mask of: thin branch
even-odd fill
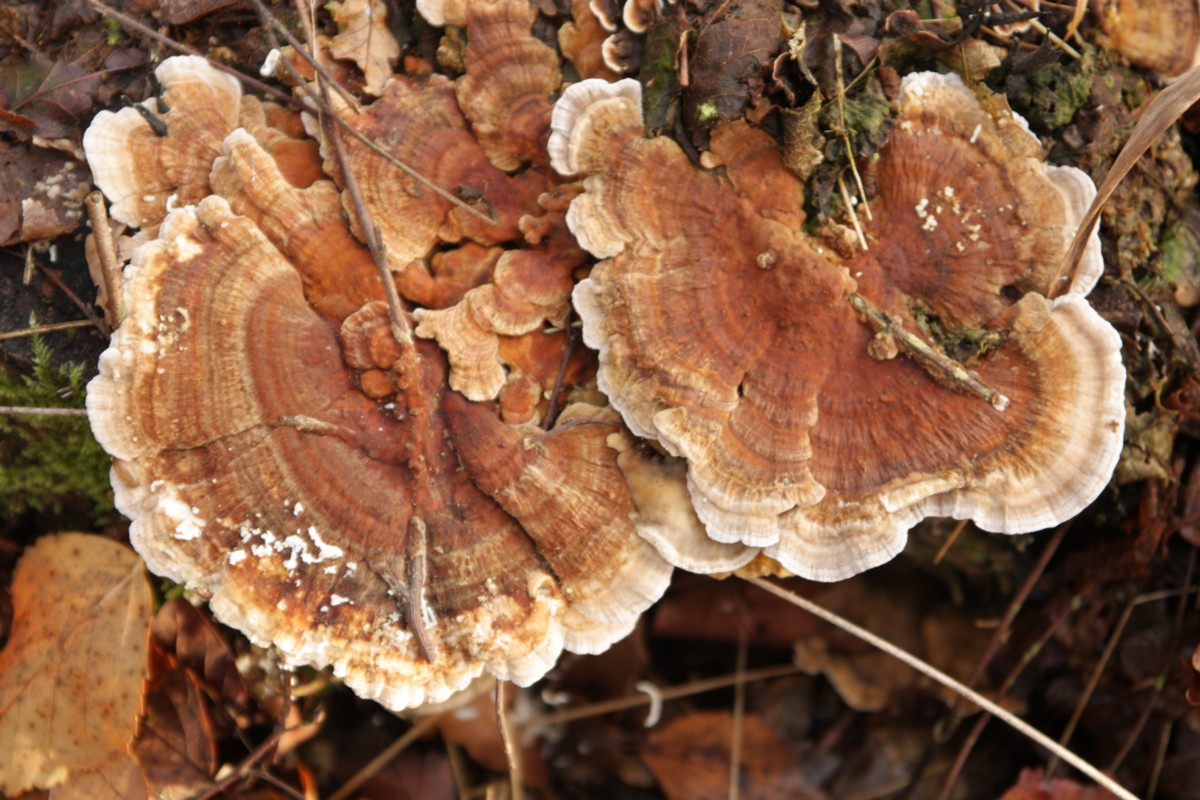
[[[1003,708],[939,670],[888,641],[808,600],[761,578],[746,578],[750,583],[801,608],[901,661],[994,715],[1042,747],[1046,748],[1105,788],[1124,800],[1138,800],[1138,798],[1095,767]]]
[[[792,665],[782,665],[745,671],[742,675],[732,674],[692,682],[659,691],[657,699],[663,702],[745,683],[798,674],[800,669]],[[526,732],[534,732],[554,725],[650,705],[655,699],[645,693],[640,693],[568,709],[536,718],[525,725]]]
[[[523,767],[520,746],[514,724],[508,712],[509,700],[513,685],[509,681],[501,680],[496,683],[496,712],[509,770],[511,800],[523,800]]]
[[[0,333],[0,340],[8,340],[17,339],[49,332],[87,327],[92,327],[93,323],[87,320],[78,320],[46,324],[13,331]]]
[[[11,415],[78,417],[87,417],[87,411],[83,409],[15,406],[0,406],[0,414]]]

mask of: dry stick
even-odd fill
[[[316,58],[306,50],[304,45],[291,34],[286,28],[270,11],[261,0],[252,0],[256,10],[260,17],[264,21],[293,48],[294,52],[306,62],[311,68],[331,85],[341,98],[345,102],[359,114],[362,110],[362,106],[354,96],[340,84]],[[277,41],[272,36],[272,45],[278,52]],[[309,21],[305,19],[306,26]]]
[[[461,210],[474,216],[492,226],[496,226],[498,222],[494,215],[485,214],[435,183],[390,154],[369,138],[354,128],[334,110],[328,101],[327,84],[321,77],[328,75],[322,70],[318,70],[318,80],[323,92],[319,96],[307,91],[306,95],[321,113],[332,119],[341,129],[352,136],[367,148],[410,177],[428,188],[437,195]],[[308,82],[299,75],[287,60],[283,59],[279,63],[298,86],[303,86]],[[271,45],[277,49],[280,43],[273,28],[268,25],[267,32]],[[305,58],[311,57],[305,52]],[[486,195],[482,199],[487,202]]]
[[[509,699],[513,685],[508,681],[501,680],[496,683],[496,710],[501,735],[509,768],[511,795],[512,800],[523,800],[523,767],[517,735],[512,722],[507,712]]]
[[[965,529],[969,521],[968,519],[962,519],[955,527],[948,536],[932,559],[932,564],[936,565],[940,563],[953,545],[961,535]]]
[[[1072,18],[1068,24],[1063,37],[1065,39],[1071,38],[1076,32],[1086,15],[1088,4],[1088,0],[1075,0]]]
[[[99,190],[93,190],[86,198],[87,212],[92,233],[92,238],[101,267],[101,280],[105,290],[106,300],[106,309],[113,324],[119,324],[125,315],[123,305],[123,281],[122,266],[119,261],[116,252],[103,195]]]
[[[565,377],[574,348],[579,334],[572,323],[573,310],[568,313],[566,328],[566,341],[564,345],[564,350],[554,384],[548,397],[547,412],[542,424],[543,431],[549,431],[558,415],[557,402],[565,381]]]
[[[1051,751],[1102,786],[1124,800],[1139,800],[1134,795],[1089,763],[1060,745],[1019,718],[953,678],[890,642],[809,600],[760,578],[745,578],[752,584],[803,609],[878,649],[891,655],[997,717],[1039,745]]]
[[[1146,798],[1151,799],[1155,797],[1162,770],[1165,763],[1165,757],[1174,725],[1174,720],[1164,720],[1162,733],[1159,738],[1159,745],[1156,750],[1151,775],[1147,778]]]
[[[215,69],[230,74],[259,91],[272,97],[288,105],[301,105],[298,100],[289,94],[219,62],[209,59],[196,49],[172,39],[148,27],[134,18],[106,4],[100,0],[86,0],[87,3],[95,9],[116,20],[126,27],[134,30],[143,36],[181,53],[203,57]]]
[[[848,162],[852,173],[854,177],[858,195],[862,200],[867,219],[873,219],[866,197],[866,193],[856,165],[852,143],[847,129],[844,104],[844,97],[847,89],[844,83],[842,59],[842,43],[840,37],[834,35],[833,42],[837,88],[837,102],[842,136]],[[867,249],[866,243],[858,223],[857,217],[847,199],[847,205],[850,212],[863,249]],[[844,198],[847,192],[843,184],[842,191]]]
[[[14,331],[0,333],[0,340],[6,340],[17,339],[49,332],[86,327],[91,327],[93,323],[87,320],[78,320],[46,324]]]
[[[1072,600],[1050,623],[1036,642],[1028,648],[996,691],[995,701],[1001,703],[1025,669],[1041,651],[1050,639],[1082,604],[1082,598],[1076,594]],[[947,800],[974,746],[982,734],[984,728],[991,718],[985,711],[979,717],[961,745],[944,783],[938,800]]]
[[[433,728],[440,718],[439,714],[420,719],[403,735],[382,751],[344,784],[326,798],[326,800],[346,800],[364,783],[376,774],[420,737]]]
[[[37,267],[71,300],[85,317],[106,337],[109,333],[104,323],[93,311],[91,305],[86,303],[65,283],[57,272],[38,263]]]
[[[61,408],[52,408],[17,406],[0,406],[0,414],[40,416],[86,417],[88,412],[83,409]]]
[[[954,360],[926,342],[921,337],[907,329],[903,324],[875,306],[857,292],[850,292],[845,296],[852,307],[864,315],[876,334],[892,337],[897,347],[905,353],[941,385],[984,400],[998,412],[1002,412],[1007,408],[1009,401],[1005,395],[987,386],[973,373]]]
[[[742,675],[728,675],[692,682],[660,691],[658,699],[663,702],[745,683],[798,674],[800,669],[790,664],[745,671]],[[631,709],[651,704],[653,700],[647,693],[639,693],[570,709],[536,718],[525,726],[526,731],[533,732],[549,726]]]
[[[1069,249],[1050,284],[1047,296],[1052,299],[1061,295],[1071,284],[1075,271],[1105,203],[1128,172],[1157,139],[1193,104],[1200,99],[1200,67],[1194,67],[1177,81],[1161,91],[1141,109],[1139,122],[1102,182],[1093,201],[1085,214]]]

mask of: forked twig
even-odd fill
[[[1010,712],[941,671],[888,641],[811,601],[761,578],[744,578],[750,583],[801,608],[872,646],[898,659],[919,672],[955,692],[994,715],[1042,747],[1046,748],[1105,788],[1124,800],[1139,799],[1091,764],[1060,745]]]

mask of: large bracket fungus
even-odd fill
[[[151,210],[128,219],[151,227],[126,272],[125,306],[129,310],[88,390],[89,416],[98,439],[114,457],[113,482],[117,505],[132,520],[131,539],[151,569],[208,595],[216,614],[260,643],[276,645],[289,663],[329,665],[357,692],[396,709],[446,698],[484,670],[525,685],[545,674],[563,649],[596,653],[623,636],[665,589],[673,567],[636,533],[636,512],[610,439],[629,436],[611,411],[569,404],[552,430],[502,423],[493,404],[471,404],[449,389],[447,359],[435,343],[394,339],[377,271],[342,216],[341,191],[328,179],[289,181],[262,112],[222,117],[195,139],[209,142],[188,166],[188,200],[173,173],[156,190]],[[456,304],[495,267],[500,272],[491,314],[515,313],[503,295],[533,281],[519,248],[506,269],[489,243],[466,242],[443,258],[465,253],[468,266],[438,275],[397,273],[398,289],[434,304]],[[173,111],[166,113],[167,136],[154,139],[150,121],[141,117],[117,138],[92,134],[88,141],[146,142],[160,153],[173,152]],[[544,250],[568,240],[563,203],[548,218],[527,226]],[[431,232],[413,251],[423,257],[448,227],[460,231],[443,205],[425,227]],[[453,122],[458,142],[476,156],[467,170],[494,170],[462,122]],[[212,77],[212,72],[190,60],[166,61],[159,71]],[[515,221],[539,193],[517,192],[509,238],[525,239]],[[560,365],[561,349],[511,352]],[[430,79],[428,92],[455,102],[443,79]],[[535,293],[521,302],[558,309],[563,303]],[[556,278],[549,290],[565,297],[571,286]],[[111,157],[108,147],[87,154],[101,164]],[[567,259],[578,264],[583,254],[571,243]],[[392,81],[377,104],[396,96]],[[488,266],[482,276],[469,265],[481,260]],[[116,114],[96,122],[103,133]]]
[[[687,460],[691,499],[714,540],[759,548],[796,575],[834,581],[887,561],[901,550],[910,526],[929,514],[973,519],[983,529],[1013,533],[1043,529],[1078,514],[1107,483],[1121,448],[1124,410],[1119,336],[1083,299],[1103,269],[1095,241],[1067,292],[1052,301],[1045,296],[1094,188],[1082,172],[1044,166],[1035,140],[1017,118],[993,119],[955,75],[919,74],[904,80],[894,128],[874,170],[880,191],[865,231],[871,249],[848,258],[838,257],[805,234],[802,184],[786,170],[773,139],[740,121],[714,130],[705,170],[695,167],[673,140],[644,138],[638,83],[585,81],[569,88],[555,107],[549,152],[558,171],[581,177],[584,193],[574,201],[567,219],[580,244],[602,260],[573,293],[587,343],[600,352],[599,385],[632,430]]]
[[[116,505],[133,520],[131,539],[152,569],[209,596],[216,614],[294,662],[329,665],[361,694],[395,708],[444,699],[483,671],[528,684],[562,652],[599,652],[627,632],[666,588],[673,564],[698,572],[783,569],[823,581],[882,564],[902,548],[908,528],[929,514],[975,519],[985,529],[1033,531],[1078,513],[1102,489],[1121,449],[1124,377],[1116,334],[1083,299],[1103,269],[1094,243],[1069,286],[1049,286],[1093,188],[1081,172],[1045,166],[1036,142],[1015,119],[995,119],[951,76],[913,76],[904,81],[893,130],[871,171],[870,250],[839,256],[804,231],[803,184],[787,172],[778,146],[746,121],[720,123],[695,167],[672,140],[645,138],[636,81],[583,80],[549,103],[558,88],[557,56],[532,33],[535,14],[524,0],[422,0],[417,7],[433,22],[467,29],[466,75],[392,76],[361,111],[331,100],[318,141],[302,135],[298,114],[242,96],[240,86],[199,59],[165,60],[158,70],[167,102],[100,115],[83,141],[98,184],[114,200],[114,217],[144,230],[126,275],[127,313],[88,391],[89,418],[112,456]],[[384,279],[363,241],[361,211],[375,219],[402,306],[393,316],[384,302]],[[571,301],[592,349],[569,348]],[[594,29],[578,58],[596,66]],[[336,116],[379,149],[338,131]],[[362,203],[353,202],[346,176],[362,185]]]

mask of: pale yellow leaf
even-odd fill
[[[97,769],[115,753],[123,753],[133,733],[141,699],[152,598],[140,558],[128,547],[97,536],[70,533],[43,537],[27,550],[16,567],[12,584],[13,624],[10,640],[0,655],[0,756],[0,792],[12,795],[33,788],[51,788],[84,771]]]
[[[364,74],[366,91],[379,96],[384,85],[392,74],[392,67],[400,53],[399,44],[389,30],[386,23],[386,7],[382,0],[345,0],[330,5],[339,33],[330,40],[330,51],[335,58],[353,60]]]

